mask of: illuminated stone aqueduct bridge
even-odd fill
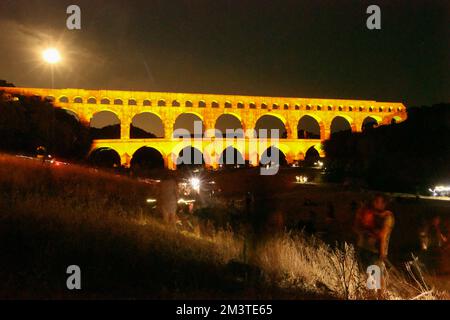
[[[283,152],[288,163],[304,159],[306,152],[313,147],[323,156],[321,143],[330,136],[332,122],[337,116],[346,119],[352,131],[357,132],[362,130],[364,120],[369,117],[375,120],[378,125],[390,124],[394,121],[399,122],[405,120],[407,116],[405,107],[402,103],[361,100],[300,98],[254,96],[223,95],[102,90],[61,89],[11,88],[0,88],[8,93],[38,96],[54,101],[56,105],[75,113],[81,121],[89,122],[95,114],[105,110],[116,114],[121,124],[121,139],[95,140],[93,144],[93,151],[99,148],[111,148],[119,154],[123,165],[128,166],[136,151],[143,147],[150,147],[159,151],[163,158],[166,168],[176,169],[176,159],[183,148],[193,146],[201,151],[208,165],[216,167],[223,151],[228,147],[232,146],[239,150],[245,159],[257,163],[267,148],[273,145]],[[239,120],[243,129],[246,133],[244,138],[237,138],[228,140],[216,139],[194,139],[187,140],[173,137],[174,124],[178,116],[185,113],[197,115],[203,122],[204,130],[214,129],[218,118],[224,114],[232,115]],[[143,113],[151,113],[161,118],[164,128],[164,138],[142,139],[130,139],[130,127],[134,117]],[[269,139],[259,139],[246,130],[256,128],[257,120],[266,115],[276,117],[284,123],[287,136],[274,143]],[[320,128],[320,139],[298,139],[298,122],[305,116],[309,116],[316,120]],[[255,149],[250,147],[254,143],[264,146]]]

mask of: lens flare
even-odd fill
[[[49,49],[44,50],[42,56],[44,60],[45,61],[50,64],[55,64],[61,61],[61,57],[59,52],[57,49],[53,48],[49,48]]]

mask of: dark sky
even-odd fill
[[[371,99],[404,102],[409,105],[430,104],[449,101],[450,75],[450,1],[382,1],[312,0],[308,1],[190,0],[179,1],[163,0],[134,1],[130,0],[62,0],[0,0],[0,77],[20,86],[51,87],[50,73],[40,61],[40,51],[47,46],[60,47],[65,61],[57,69],[55,87],[65,87],[188,92],[227,93],[256,95]],[[65,30],[66,6],[77,3],[82,9],[82,30],[76,31]],[[382,31],[371,31],[366,28],[366,9],[369,4],[379,4],[382,11]]]

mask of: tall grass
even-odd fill
[[[258,249],[257,257],[259,266],[264,270],[270,281],[274,281],[285,287],[297,288],[306,292],[313,292],[341,299],[431,299],[448,298],[448,294],[444,292],[439,292],[427,285],[417,260],[412,260],[406,265],[404,270],[400,271],[393,267],[386,268],[386,288],[382,291],[374,292],[366,288],[367,275],[361,267],[353,246],[346,243],[332,247],[326,244],[319,239],[301,234],[284,233],[268,241]]]
[[[415,263],[409,266],[409,272],[391,272],[384,296],[373,296],[365,288],[366,275],[359,265],[353,247],[348,244],[332,247],[316,238],[294,233],[282,233],[260,242],[253,249],[251,263],[264,275],[257,278],[258,284],[246,282],[244,289],[234,281],[235,274],[226,267],[233,260],[245,265],[244,251],[245,235],[238,235],[228,229],[205,233],[180,231],[163,224],[151,215],[145,200],[157,191],[151,185],[125,177],[76,166],[53,166],[36,161],[0,155],[0,284],[0,297],[14,298],[21,297],[73,297],[65,289],[64,268],[70,264],[80,264],[88,276],[84,297],[93,298],[115,297],[184,298],[255,298],[255,293],[247,293],[247,288],[263,286],[269,290],[289,290],[325,298],[350,299],[382,298],[397,299],[425,299],[442,297],[426,284]],[[257,297],[278,297],[272,291]]]

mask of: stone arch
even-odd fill
[[[157,106],[160,107],[165,107],[166,105],[166,101],[164,99],[160,99],[159,101],[158,99]]]
[[[91,134],[94,139],[120,139],[121,133],[121,123],[119,118],[117,114],[110,110],[101,110],[94,113],[91,118],[90,121]]]
[[[260,137],[260,129],[267,129],[267,137],[270,138],[271,136],[271,129],[279,129],[279,138],[287,138],[287,132],[286,121],[281,115],[274,113],[269,113],[263,115],[259,117],[255,124],[255,128],[257,137]]]
[[[69,98],[66,96],[62,96],[60,97],[59,97],[58,101],[61,103],[69,103]]]
[[[396,124],[401,122],[402,121],[404,120],[399,116],[393,116],[390,122],[392,124]]]
[[[233,166],[233,167],[238,165],[240,166],[245,165],[245,160],[244,155],[241,154],[241,152],[232,146],[228,146],[230,147],[225,148],[220,155],[219,160],[219,165],[226,166]]]
[[[333,134],[344,131],[352,131],[352,119],[349,117],[345,115],[338,115],[332,119],[330,126],[330,133]]]
[[[271,162],[275,164],[276,165],[287,165],[287,155],[279,148],[275,146],[270,146],[261,154],[260,159],[260,165],[265,166],[271,163]],[[278,158],[276,154],[276,153],[278,153]]]
[[[106,147],[101,147],[91,151],[88,157],[88,161],[92,163],[95,167],[110,168],[115,168],[120,167],[121,163],[121,159],[118,152],[112,148]]]
[[[82,104],[83,102],[83,98],[79,96],[78,96],[76,97],[75,97],[73,101],[74,101],[74,103]]]
[[[97,104],[97,99],[94,97],[90,97],[87,99],[87,103],[90,104]]]
[[[297,129],[297,138],[300,139],[320,139],[321,135],[321,121],[317,116],[309,115],[311,114],[306,114],[299,119]]]
[[[193,166],[202,166],[205,164],[205,160],[202,152],[198,149],[192,146],[187,146],[180,150],[178,154],[176,161],[176,165],[177,167],[188,166],[188,167]]]
[[[382,119],[380,117],[374,116],[370,115],[372,116],[367,116],[363,121],[361,126],[361,130],[364,131],[368,129],[371,129],[379,125],[380,124]]]
[[[316,146],[314,145],[307,149],[306,153],[305,151],[304,159],[305,161],[312,164],[313,163],[320,159],[320,153]]]
[[[164,168],[164,155],[157,149],[153,147],[145,146],[138,149],[133,155],[130,162],[130,166],[132,171],[136,173],[144,175],[150,171],[156,169],[160,169]]]
[[[134,115],[131,122],[130,127],[130,138],[133,139],[164,138],[164,124],[159,114],[152,112],[148,111],[144,111]]]
[[[123,105],[123,100],[121,99],[114,99],[113,104],[116,105]]]
[[[188,135],[191,137],[199,138],[203,137],[203,132],[204,134],[205,128],[203,118],[199,113],[193,112],[184,112],[179,114],[176,119],[173,126],[174,130],[173,137],[181,137],[181,136],[185,137]],[[194,127],[194,121],[201,121],[202,125],[201,129],[201,133],[199,132],[193,132],[199,127]]]
[[[216,137],[227,137],[226,133],[227,129],[236,131],[229,137],[238,138],[244,138],[243,124],[240,117],[233,113],[224,113],[219,116],[216,120],[215,125],[215,129],[220,131],[221,135],[216,131]]]
[[[80,121],[80,117],[79,117],[78,113],[73,110],[69,108],[62,108],[62,110],[63,110],[67,113],[72,116],[78,121]]]
[[[109,105],[111,102],[109,98],[102,98],[100,102],[100,104],[107,105]]]

